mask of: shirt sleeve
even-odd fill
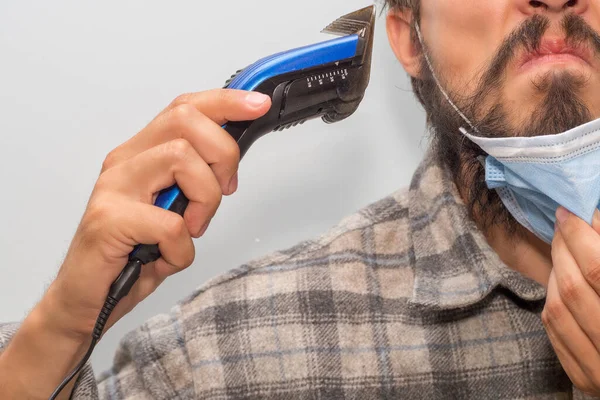
[[[83,400],[132,399],[139,400],[185,398],[193,398],[194,387],[191,367],[183,337],[179,305],[169,313],[157,315],[123,337],[116,352],[110,369],[96,377],[89,361],[80,374],[73,390],[71,400]],[[0,352],[6,347],[19,328],[18,323],[4,324],[0,323]]]
[[[98,392],[93,370],[89,361],[82,370],[75,384],[71,399],[76,400],[98,400]],[[7,345],[16,332],[19,326],[17,323],[12,323],[8,324],[0,324],[0,353]]]
[[[97,377],[98,391],[100,400],[117,399],[145,400],[156,399],[180,399],[195,398],[192,371],[183,335],[183,328],[178,305],[168,313],[157,315],[123,337],[115,354],[112,367]]]

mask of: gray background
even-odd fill
[[[179,93],[221,87],[232,72],[266,55],[330,38],[319,33],[324,26],[341,15],[370,4],[364,0],[242,1],[178,1],[132,0],[88,2],[77,0],[31,1],[3,0],[0,4],[0,172],[2,186],[0,200],[0,248],[2,253],[0,287],[0,321],[20,321],[40,298],[56,272],[79,221],[106,154],[142,128]],[[371,83],[364,102],[354,117],[332,126],[316,120],[294,129],[265,136],[252,148],[241,164],[239,192],[224,200],[205,237],[197,241],[197,260],[191,268],[168,280],[150,298],[117,324],[103,339],[92,358],[97,372],[109,367],[118,339],[148,318],[169,308],[179,299],[210,278],[275,249],[281,249],[324,232],[345,216],[408,184],[427,144],[424,138],[424,115],[411,93],[408,79],[389,47],[385,30],[385,17],[378,18]]]

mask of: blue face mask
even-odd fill
[[[461,127],[461,131],[472,141],[490,155],[485,159],[486,181],[488,188],[496,190],[505,206],[518,222],[547,243],[551,242],[554,234],[555,214],[559,204],[590,224],[592,223],[593,215],[600,202],[600,118],[560,134],[532,137],[486,138],[470,135]]]

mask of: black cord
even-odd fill
[[[81,370],[85,365],[89,359],[95,347],[97,340],[93,338],[87,352],[83,358],[77,366],[73,370],[62,382],[55,390],[50,397],[49,400],[55,400],[60,393],[64,388]]]
[[[142,261],[136,259],[130,260],[119,276],[111,286],[109,293],[102,309],[97,319],[92,335],[92,341],[85,355],[79,363],[54,391],[48,400],[55,400],[60,393],[64,388],[83,368],[89,359],[97,343],[100,339],[106,324],[112,312],[120,300],[126,296],[141,274]]]

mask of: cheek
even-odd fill
[[[442,71],[443,79],[450,89],[473,90],[480,73],[484,72],[504,37],[504,28],[507,13],[506,0],[483,1],[479,0],[460,0],[460,7],[456,0],[438,0],[436,1],[423,1],[421,18],[424,32],[428,45],[438,67]]]

